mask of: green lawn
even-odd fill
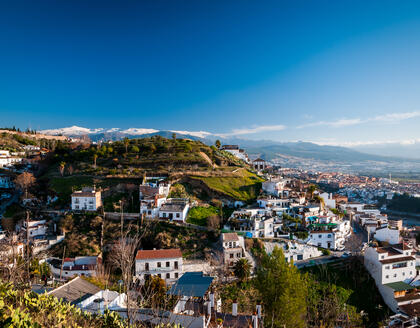
[[[204,207],[200,206],[195,207],[191,208],[188,214],[187,222],[193,224],[197,225],[206,226],[207,224],[207,218],[212,215],[219,215],[219,209],[213,206]]]
[[[209,188],[227,195],[237,200],[246,201],[250,201],[256,199],[259,193],[261,188],[261,183],[265,180],[248,171],[243,169],[239,169],[236,176],[207,177],[195,176],[191,178],[195,179],[200,180],[206,184]]]

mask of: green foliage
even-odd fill
[[[192,208],[191,208],[188,214],[187,222],[193,224],[204,226],[208,225],[207,224],[207,218],[208,218],[213,215],[219,215],[220,210],[216,207],[212,206],[205,207],[201,206],[197,206]]]
[[[124,328],[129,326],[117,313],[106,310],[104,315],[96,315],[85,312],[78,308],[46,294],[41,295],[31,292],[25,292],[17,289],[11,284],[0,283],[0,327],[36,328],[47,327],[61,327],[112,328]]]
[[[201,181],[206,184],[209,188],[226,195],[234,199],[244,201],[250,201],[255,200],[259,193],[261,189],[261,183],[264,181],[260,177],[246,170],[239,168],[236,175],[221,176],[211,177],[193,176],[192,178]]]
[[[251,273],[251,266],[249,262],[246,258],[240,258],[235,264],[234,269],[234,273],[237,278],[241,281],[244,281],[248,279]]]
[[[264,253],[257,271],[256,287],[260,294],[263,304],[265,316],[264,324],[268,327],[306,327],[306,317],[307,305],[306,301],[307,297],[307,286],[305,277],[301,275],[296,267],[286,262],[282,250],[276,246],[270,255]]]
[[[171,186],[171,188],[170,192],[168,196],[170,198],[187,198],[188,196],[185,186],[179,183],[175,183],[175,184]]]
[[[308,231],[298,231],[293,233],[296,237],[297,238],[303,240],[304,240],[308,238]]]
[[[393,200],[389,200],[387,205],[388,209],[398,211],[415,213],[419,213],[420,211],[420,198],[410,196],[409,194],[405,193],[402,195],[395,194],[392,199]]]

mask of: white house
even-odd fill
[[[252,163],[252,164],[256,170],[261,171],[266,169],[268,165],[266,161],[260,158],[256,158]]]
[[[0,150],[0,168],[3,167],[11,165],[15,163],[18,163],[22,161],[23,159],[20,157],[13,156],[9,151],[5,150]]]
[[[377,228],[374,237],[377,240],[383,242],[387,242],[392,245],[397,244],[400,242],[400,234],[398,229],[392,228],[385,226],[386,227],[381,227]]]
[[[298,263],[299,261],[303,261],[308,259],[317,257],[322,256],[322,252],[316,247],[299,243],[294,241],[290,241],[286,242],[264,242],[264,246],[267,253],[269,254],[273,251],[274,247],[278,247],[282,249],[284,255],[287,262],[291,262]]]
[[[223,145],[221,148],[221,149],[230,153],[236,157],[248,163],[250,161],[247,153],[242,149],[240,149],[238,145]]]
[[[265,198],[259,198],[257,201],[258,205],[262,208],[276,208],[274,207],[281,208],[288,208],[290,205],[290,199],[286,199],[276,198],[267,197]]]
[[[364,265],[374,279],[377,286],[385,302],[394,312],[398,312],[406,306],[407,310],[402,312],[408,312],[410,303],[418,303],[414,306],[420,309],[420,295],[411,295],[415,297],[406,297],[415,287],[410,285],[411,281],[417,276],[416,267],[416,259],[414,255],[413,249],[403,243],[386,247],[370,247],[365,251],[364,260]]]
[[[262,188],[265,193],[276,196],[276,197],[280,196],[283,190],[286,185],[287,181],[286,179],[271,179],[262,183]]]
[[[324,192],[319,195],[324,201],[325,206],[331,208],[336,208],[336,200],[332,198],[332,193],[326,193]]]
[[[62,263],[62,260],[57,258],[50,258],[46,260],[49,265],[52,273],[55,277],[60,277],[60,274],[64,278],[71,278],[75,276],[95,276],[98,266],[101,262],[101,258],[94,256],[79,256],[81,257],[69,258],[65,258],[63,263],[63,267],[61,267]]]
[[[311,245],[329,249],[338,250],[344,249],[344,243],[346,239],[351,233],[350,225],[350,221],[345,220],[330,224],[320,225],[309,233],[309,238],[307,243]]]
[[[241,258],[245,257],[244,244],[244,240],[242,236],[240,236],[236,233],[222,233],[220,238],[222,243],[223,251],[224,264],[229,267],[233,267],[236,262]]]
[[[80,191],[76,191],[72,193],[71,198],[71,206],[72,210],[76,210],[95,211],[102,206],[101,191],[94,188],[89,187],[85,187]]]
[[[181,253],[180,249],[161,249],[159,250],[139,250],[136,255],[135,272],[135,278],[143,282],[149,276],[157,276],[165,280],[166,283],[172,283],[178,279],[182,275],[183,265],[182,253]]]
[[[29,226],[29,238],[33,238],[46,235],[48,226],[47,228],[46,219],[41,219],[43,220],[36,220],[24,221],[23,224],[22,229],[25,233],[26,235],[27,226]]]
[[[161,206],[159,210],[159,217],[164,219],[168,219],[171,221],[176,221],[185,222],[186,220],[189,209],[189,203],[187,199],[168,199],[168,201]]]

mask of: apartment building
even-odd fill
[[[76,210],[95,211],[102,206],[101,191],[91,187],[85,187],[81,189],[83,190],[73,192],[71,196],[71,206],[72,210]]]
[[[180,249],[162,249],[158,250],[154,249],[155,250],[139,250],[136,255],[135,272],[135,278],[143,282],[144,282],[147,277],[152,276],[157,276],[165,280],[166,283],[172,283],[178,279],[182,275],[183,269],[183,263],[182,254]]]

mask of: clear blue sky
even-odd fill
[[[58,1],[0,1],[0,125],[46,129],[76,125],[91,128],[147,128],[196,131],[200,130],[243,137],[282,140],[310,140],[329,143],[364,142],[420,139],[420,1],[414,1],[225,1]]]

